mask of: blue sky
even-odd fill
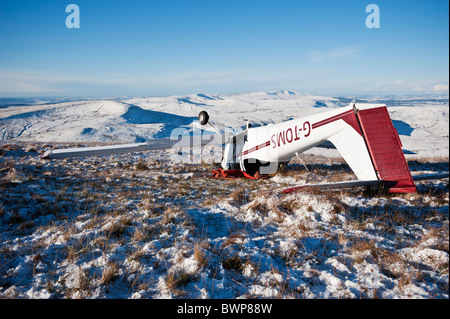
[[[62,1],[0,0],[0,96],[8,97],[29,96],[158,96],[203,93],[228,93],[287,89],[305,93],[329,95],[376,94],[448,94],[449,74],[449,4],[447,0],[397,0],[393,1],[361,0],[274,1],[264,0],[157,0],[138,1],[74,0]],[[380,12],[380,28],[366,28],[366,6],[372,3],[378,5]],[[77,4],[80,10],[80,28],[66,28],[66,5]]]

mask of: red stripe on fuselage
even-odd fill
[[[248,155],[248,154],[261,149],[265,147],[270,146],[270,141],[267,141],[267,142],[260,144],[254,147],[249,149],[242,152],[240,156],[243,156]]]
[[[333,122],[343,118],[352,113],[354,113],[354,111],[353,110],[349,110],[349,111],[336,115],[321,121],[312,124],[312,128],[314,129],[319,127]]]
[[[331,117],[321,121],[312,124],[312,129],[315,129],[325,125],[336,121],[341,119],[351,126],[362,136],[362,133],[357,119],[354,111],[353,110],[349,110],[345,112]]]

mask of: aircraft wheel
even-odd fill
[[[259,160],[253,159],[245,159],[243,164],[245,172],[250,175],[253,176],[258,172],[261,165],[262,165]]]
[[[201,125],[206,125],[208,123],[209,117],[208,113],[205,111],[201,111],[199,114],[198,118]]]

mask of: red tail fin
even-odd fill
[[[386,186],[391,193],[416,193],[417,190],[412,178],[409,168],[401,148],[401,143],[397,132],[393,125],[386,107],[378,107],[376,108],[360,110],[357,115],[376,171],[380,179],[384,180]]]

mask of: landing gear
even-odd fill
[[[262,162],[256,159],[246,159],[242,162],[241,169],[243,170],[248,174],[254,176],[256,175],[254,174],[265,175],[272,174],[276,172],[276,169],[278,165],[272,165],[275,163],[267,162]]]

